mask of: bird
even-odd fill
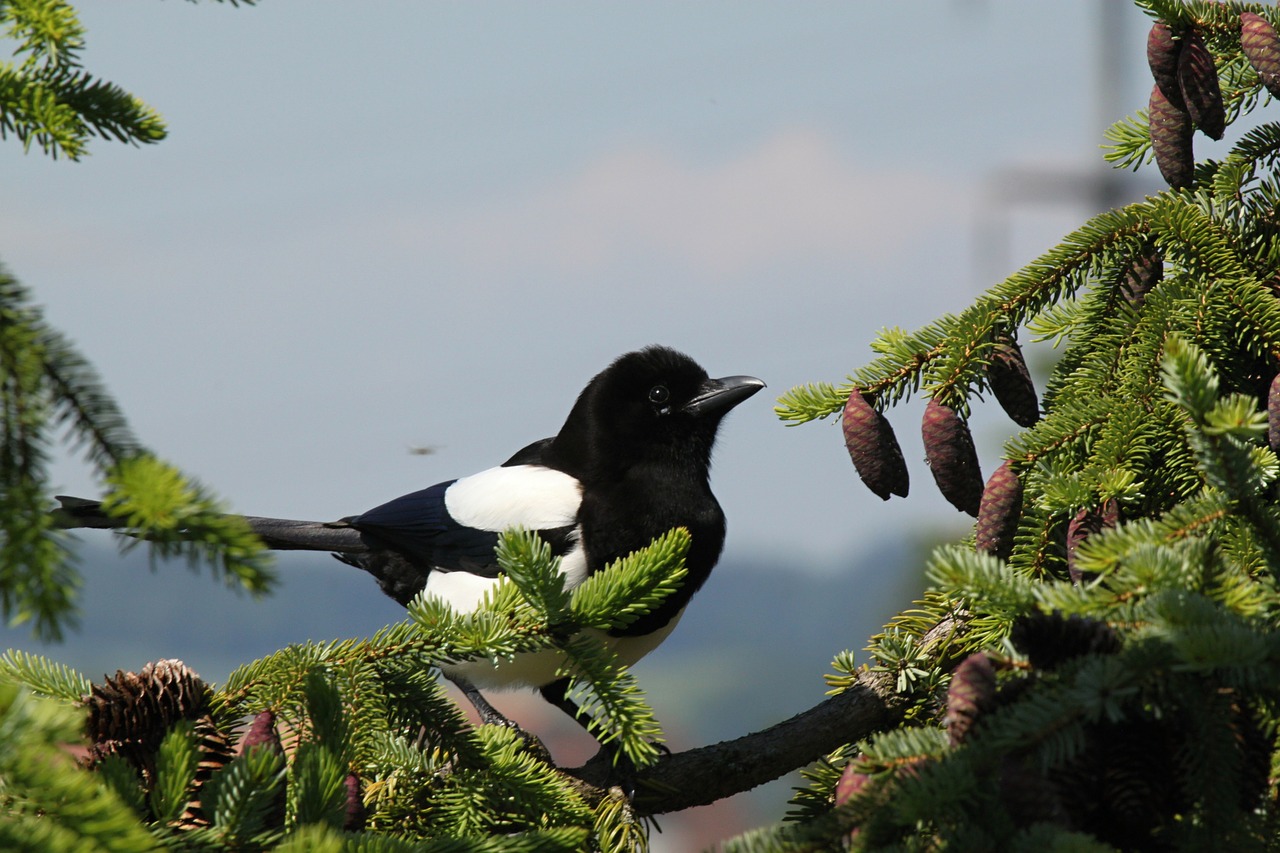
[[[760,379],[742,374],[713,378],[692,358],[669,347],[655,345],[621,355],[585,385],[556,435],[529,443],[499,465],[398,497],[361,513],[323,523],[245,516],[247,522],[269,548],[333,551],[335,557],[372,575],[386,595],[406,606],[420,595],[439,597],[460,613],[473,612],[502,577],[494,551],[501,533],[516,526],[535,532],[558,558],[567,591],[675,527],[685,528],[690,540],[683,583],[653,609],[604,638],[622,663],[632,665],[666,639],[718,561],[726,536],[725,514],[710,488],[711,455],[721,422],[728,412],[766,386]],[[440,670],[472,703],[482,723],[520,728],[489,703],[481,691],[530,687],[586,727],[568,693],[571,680],[560,674],[561,652],[551,649],[519,654],[509,660],[444,662]],[[117,523],[99,513],[97,501],[61,497],[66,526],[109,527]]]

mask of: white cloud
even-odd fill
[[[609,153],[560,183],[460,210],[410,214],[383,234],[402,246],[447,255],[490,274],[501,268],[539,268],[572,273],[595,273],[639,259],[659,259],[687,265],[700,275],[724,279],[758,266],[801,257],[884,259],[900,251],[934,221],[964,215],[964,193],[958,184],[924,172],[888,171],[848,158],[829,137],[810,129],[794,129],[774,136],[736,157],[712,164],[688,164],[664,149],[632,148]]]

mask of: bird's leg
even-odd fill
[[[471,703],[481,719],[482,724],[502,726],[511,730],[533,751],[543,760],[549,764],[554,763],[549,752],[538,738],[526,731],[495,708],[483,695],[475,685],[461,677],[445,676],[456,685]]]
[[[488,725],[498,725],[519,730],[519,726],[493,707],[474,684],[460,677],[449,676],[449,680],[455,684],[471,703],[477,712],[483,724]]]
[[[568,715],[576,722],[590,733],[588,726],[588,720],[582,716],[580,707],[567,696],[572,679],[562,678],[539,688],[540,695],[548,702]]]

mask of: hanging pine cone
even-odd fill
[[[1009,337],[1004,337],[995,344],[987,373],[988,381],[997,401],[1012,420],[1021,427],[1031,427],[1040,420],[1039,402],[1023,355],[1016,341]]]
[[[1262,84],[1273,96],[1280,97],[1280,37],[1268,21],[1261,16],[1250,12],[1245,12],[1240,14],[1241,24],[1241,46],[1243,52],[1257,73]]]
[[[1270,383],[1267,404],[1268,434],[1268,445],[1274,451],[1280,454],[1280,373]]]
[[[346,795],[346,803],[343,830],[355,832],[364,829],[366,818],[366,811],[361,791],[361,785],[359,777],[353,773],[349,773],[346,777],[344,782]]]
[[[1119,520],[1118,506],[1115,500],[1111,498],[1098,508],[1085,507],[1078,511],[1069,524],[1066,544],[1068,569],[1071,580],[1076,583],[1080,583],[1092,577],[1076,567],[1076,553],[1079,545],[1090,536],[1107,529],[1114,528]]]
[[[1122,297],[1131,305],[1136,308],[1141,306],[1150,290],[1163,278],[1163,254],[1154,240],[1148,240],[1129,260],[1119,289]]]
[[[842,805],[860,792],[870,780],[869,775],[856,771],[854,763],[849,763],[844,769],[834,789],[834,801],[837,806]]]
[[[991,710],[995,705],[997,683],[995,669],[987,655],[980,652],[971,655],[959,664],[953,672],[947,696],[945,723],[948,731],[949,741],[953,746],[963,743],[973,728],[979,716]]]
[[[893,494],[905,497],[908,492],[909,480],[904,458],[891,426],[881,413],[868,403],[862,393],[855,387],[850,394],[843,415],[843,431],[847,450],[860,477],[870,490],[885,501]]]
[[[1206,135],[1215,140],[1221,140],[1225,130],[1225,107],[1213,58],[1199,32],[1190,28],[1182,35],[1182,46],[1178,56],[1178,79],[1186,111],[1196,126]]]
[[[1154,81],[1169,101],[1180,109],[1184,108],[1178,79],[1178,58],[1180,43],[1176,40],[1170,27],[1162,21],[1156,21],[1149,33],[1147,43],[1147,59]]]
[[[1023,485],[1009,461],[1005,461],[993,474],[987,483],[982,494],[977,522],[975,544],[976,550],[990,553],[1006,561],[1011,553],[1022,505]]]
[[[1105,622],[1077,615],[1065,616],[1058,612],[1046,613],[1034,612],[1017,618],[1011,628],[1009,638],[1014,648],[1026,656],[1033,667],[1039,670],[1053,670],[1063,663],[1076,657],[1089,654],[1112,654],[1120,650],[1121,642],[1113,629]]]
[[[1035,824],[1055,824],[1065,827],[1069,820],[1056,785],[1035,769],[1023,756],[1005,755],[999,764],[998,788],[1001,802],[1017,826],[1026,827]]]
[[[978,517],[983,490],[983,482],[976,452],[970,432],[966,424],[955,411],[931,399],[927,405],[922,424],[922,432],[927,461],[939,490],[950,503],[961,511]]]
[[[1149,105],[1149,120],[1151,140],[1156,163],[1162,176],[1171,187],[1177,189],[1191,186],[1194,174],[1194,156],[1192,142],[1194,127],[1189,115],[1167,99],[1157,84],[1152,90]]]

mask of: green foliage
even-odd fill
[[[977,299],[969,308],[914,333],[888,330],[872,346],[878,357],[841,384],[814,383],[783,395],[777,413],[792,424],[837,414],[854,385],[876,398],[881,410],[922,391],[963,413],[987,384],[987,354],[998,336],[1023,328],[1064,350],[1045,388],[1042,421],[1011,436],[1004,449],[1024,488],[1016,534],[1007,561],[961,544],[938,549],[929,565],[929,594],[872,640],[862,668],[848,652],[837,657],[829,682],[840,691],[873,674],[888,674],[911,703],[900,727],[845,748],[863,781],[846,804],[832,808],[841,755],[796,796],[795,824],[751,834],[730,849],[807,849],[841,840],[852,849],[1170,849],[1271,849],[1278,828],[1272,766],[1280,714],[1277,691],[1280,548],[1279,463],[1272,445],[1280,412],[1267,410],[1268,390],[1280,364],[1280,224],[1276,221],[1280,124],[1249,130],[1222,161],[1197,165],[1194,190],[1167,191],[1095,217],[1041,257]],[[1254,4],[1149,1],[1138,3],[1179,31],[1194,25],[1214,54],[1230,121],[1259,105],[1260,80],[1239,51],[1239,12],[1275,13]],[[1114,126],[1107,158],[1119,167],[1141,167],[1151,160],[1145,111]],[[990,688],[954,665],[972,654],[988,661],[999,680]],[[1128,291],[1140,262],[1162,270],[1140,298]]]
[[[133,853],[159,848],[157,842],[137,821],[132,809],[107,786],[76,767],[62,745],[77,740],[82,724],[78,713],[49,699],[38,699],[11,683],[0,683],[0,729],[6,747],[0,751],[0,779],[4,780],[5,808],[0,818],[0,848],[16,851],[65,851],[92,849]]]
[[[647,829],[625,798],[610,793],[594,796],[548,761],[546,753],[520,733],[503,726],[472,727],[437,682],[441,662],[559,649],[593,731],[634,767],[653,761],[661,733],[633,678],[594,631],[603,610],[627,613],[626,621],[648,612],[683,579],[689,534],[678,529],[605,570],[581,602],[566,594],[551,553],[531,532],[511,531],[501,537],[497,555],[512,579],[476,614],[460,615],[425,597],[414,603],[409,619],[368,639],[292,646],[237,670],[213,696],[211,718],[175,718],[157,735],[157,716],[185,706],[168,681],[146,684],[146,693],[99,690],[95,696],[100,718],[111,721],[113,743],[90,745],[93,776],[71,767],[73,777],[109,795],[143,849],[289,849],[300,846],[349,850],[635,850],[647,848]],[[0,658],[0,690],[29,690],[62,700],[48,706],[74,729],[65,739],[76,740],[90,683],[76,672],[35,656],[13,651]],[[244,719],[270,711],[285,748],[258,745],[235,757],[229,742]],[[131,736],[114,730],[127,723],[136,729]],[[10,829],[0,813],[0,837]]]
[[[47,325],[22,286],[0,267],[0,615],[13,624],[29,622],[37,636],[56,639],[73,619],[78,579],[55,514],[49,512],[52,500],[47,468],[51,445],[60,439],[81,450],[90,464],[113,486],[112,508],[128,518],[137,537],[153,540],[159,555],[177,554],[210,563],[229,580],[253,591],[264,591],[272,581],[259,544],[241,525],[216,514],[217,505],[202,489],[141,450],[119,410],[86,360],[58,333]]]
[[[135,144],[158,142],[168,134],[159,114],[120,87],[94,77],[82,69],[79,56],[85,46],[84,29],[70,4],[56,0],[5,0],[0,3],[0,23],[4,36],[14,43],[14,61],[0,63],[0,139],[12,134],[28,151],[33,142],[54,159],[61,155],[75,161],[87,153],[87,143],[93,134]]]

